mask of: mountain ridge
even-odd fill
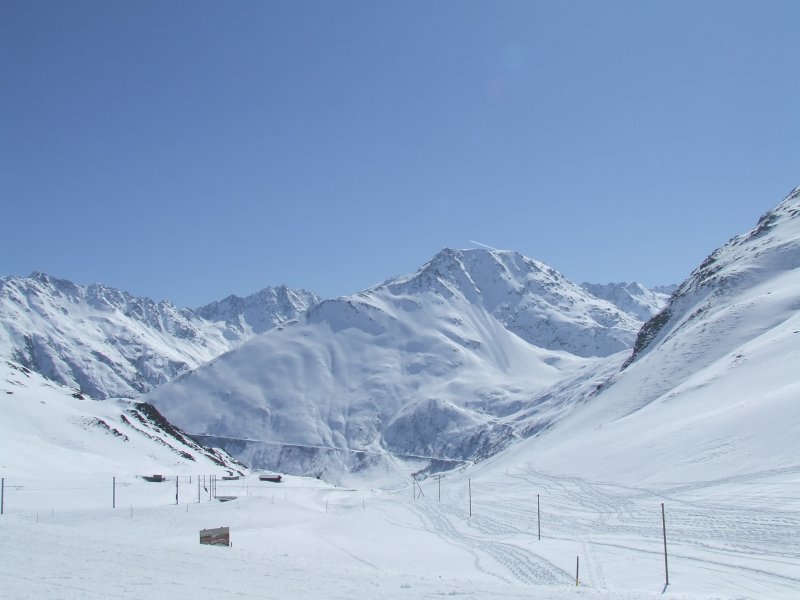
[[[250,312],[239,315],[237,323],[206,320],[190,309],[178,308],[169,300],[157,302],[97,283],[84,286],[36,271],[28,277],[0,277],[0,354],[36,371],[57,382],[74,387],[95,398],[135,397],[229,350],[254,334],[254,330],[295,318],[316,296],[309,292],[284,290],[282,294],[289,299],[270,314],[270,306],[258,311],[255,306],[258,298],[269,295],[270,287],[241,300]],[[257,315],[261,320],[250,324],[247,319]],[[233,312],[227,314],[233,322]]]

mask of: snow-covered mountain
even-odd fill
[[[312,292],[301,289],[291,289],[283,285],[275,288],[268,287],[246,297],[232,295],[194,310],[194,314],[214,323],[224,323],[226,327],[224,331],[226,337],[235,341],[260,333],[294,319],[313,306],[319,303],[322,299]]]
[[[444,249],[414,274],[389,280],[362,293],[320,303],[298,321],[263,333],[235,350],[151,393],[148,397],[172,422],[225,448],[251,465],[336,479],[342,472],[377,465],[385,468],[396,457],[432,457],[460,461],[489,456],[521,434],[514,429],[514,415],[524,411],[531,397],[578,370],[600,363],[602,358],[629,348],[641,323],[604,300],[596,298],[546,265],[513,252]]]
[[[604,383],[600,392],[583,397],[584,405],[533,443],[528,450],[559,468],[574,462],[574,468],[597,479],[607,477],[619,481],[718,479],[752,472],[768,473],[796,469],[800,461],[800,405],[797,401],[800,391],[796,371],[800,358],[800,188],[796,189],[773,210],[765,214],[754,229],[735,238],[711,254],[673,294],[667,306],[643,327],[624,369]]]
[[[640,283],[633,282],[631,283],[615,283],[603,284],[583,283],[580,287],[597,297],[606,300],[625,312],[644,322],[650,319],[664,308],[672,292],[667,293],[649,289]],[[662,289],[670,289],[670,285]]]
[[[19,364],[4,360],[0,364],[0,443],[0,469],[6,477],[35,477],[43,474],[147,474],[167,472],[207,473],[222,468],[239,471],[244,468],[225,453],[200,446],[181,431],[168,423],[152,405],[128,400],[91,400],[78,391],[53,382]]]
[[[562,350],[581,357],[606,356],[628,348],[641,323],[636,317],[608,302],[591,295],[550,266],[515,252],[491,251],[480,249],[460,250],[444,249],[416,273],[385,282],[375,289],[385,288],[395,295],[411,294],[433,290],[446,299],[458,294],[472,304],[479,306],[503,324],[506,328],[534,346],[552,350]]]
[[[272,324],[292,319],[317,299],[313,294],[280,288],[273,290],[268,288],[243,300],[233,297],[197,310],[179,309],[169,301],[157,302],[98,284],[82,286],[41,273],[34,273],[28,277],[7,277],[0,279],[0,356],[13,360],[57,382],[74,387],[95,398],[138,396],[219,355]]]

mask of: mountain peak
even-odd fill
[[[395,297],[429,295],[439,297],[435,302],[464,303],[484,309],[511,331],[529,343],[548,350],[561,350],[580,356],[605,356],[629,348],[643,320],[622,310],[605,300],[592,295],[548,265],[514,251],[494,250],[480,248],[462,249],[444,248],[414,273],[389,280],[367,291],[368,296],[385,292]]]

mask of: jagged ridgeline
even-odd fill
[[[197,309],[180,309],[168,301],[157,302],[98,284],[82,286],[41,273],[35,273],[28,277],[7,277],[0,280],[0,354],[59,383],[76,388],[94,398],[122,397],[133,398],[145,393],[237,346],[254,335],[294,318],[320,300],[314,293],[282,287],[265,289],[245,298],[233,296]]]

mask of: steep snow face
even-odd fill
[[[733,478],[755,473],[796,472],[800,459],[800,405],[797,401],[800,388],[795,371],[800,358],[800,187],[764,216],[753,230],[735,238],[712,254],[676,291],[666,308],[642,329],[635,352],[624,369],[604,385],[602,391],[527,449],[547,464],[598,479],[606,478],[633,482]]]
[[[93,401],[79,392],[48,380],[19,364],[3,360],[0,364],[0,409],[4,417],[0,421],[0,452],[3,474],[8,477],[30,477],[42,473],[79,474],[148,474],[166,472],[207,472],[224,468],[239,470],[244,468],[224,453],[201,447],[178,429],[170,425],[151,405],[123,400]]]
[[[26,278],[10,277],[0,279],[0,354],[65,385],[77,387],[84,393],[97,398],[138,396],[234,347],[249,337],[261,323],[241,327],[242,321],[232,326],[225,322],[211,323],[187,309],[179,309],[170,302],[155,302],[98,284],[85,287],[40,273],[35,273]],[[274,316],[279,322],[282,315]]]
[[[386,282],[377,288],[387,288],[393,294],[415,293],[429,289],[444,300],[457,296],[484,309],[522,339],[540,348],[563,351],[582,357],[608,356],[631,346],[642,321],[612,304],[589,293],[549,266],[515,252],[478,249],[460,250],[445,249],[414,274]]]
[[[260,333],[296,318],[302,313],[321,301],[319,296],[306,290],[292,290],[283,285],[275,288],[268,287],[244,298],[232,295],[220,301],[214,302],[192,311],[197,315],[211,322],[223,322],[226,326],[225,335],[234,340]]]
[[[779,282],[800,267],[800,188],[797,188],[774,209],[763,215],[754,229],[733,239],[710,255],[675,292],[664,310],[647,322],[638,335],[630,363],[684,331],[703,334],[699,338],[707,339],[709,347],[715,350],[710,354],[698,348],[697,358],[706,364],[758,332],[741,327],[751,312],[761,310],[763,318],[756,327],[766,330],[787,318],[786,309],[795,306],[791,296],[784,298]]]
[[[632,283],[616,283],[602,284],[582,283],[581,287],[594,296],[609,302],[621,310],[642,322],[646,322],[663,309],[669,299],[671,293],[665,293],[649,289],[636,281]]]
[[[591,355],[606,354],[632,340],[636,322],[605,301],[594,298],[545,265],[511,252],[444,250],[415,274],[391,280],[362,293],[320,303],[298,321],[266,332],[202,368],[152,392],[148,397],[171,420],[193,434],[206,435],[251,465],[339,480],[343,472],[385,466],[397,457],[433,461],[433,466],[483,458],[500,450],[518,436],[532,433],[538,427],[526,410],[532,398],[579,370],[603,361]]]

